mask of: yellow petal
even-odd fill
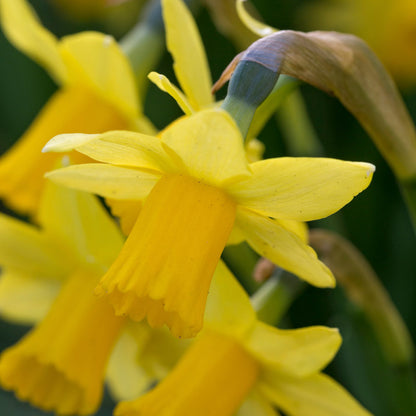
[[[62,84],[67,81],[67,70],[60,55],[58,48],[58,42],[54,35],[41,25],[36,15],[29,4],[26,0],[0,0],[0,16],[2,29],[10,41],[20,50],[31,57],[47,70],[57,83]]]
[[[83,264],[93,265],[103,272],[109,267],[121,249],[124,240],[116,224],[96,197],[92,195],[62,187],[48,181],[44,193],[39,211],[39,219],[45,231],[51,236],[67,245]],[[73,259],[74,264],[77,259]]]
[[[136,167],[158,171],[170,170],[172,164],[165,152],[159,139],[156,137],[129,131],[111,131],[100,134],[84,134],[80,133],[72,134],[61,134],[54,137],[43,147],[43,152],[67,152],[71,150],[75,150],[86,155],[95,160],[116,165]]]
[[[260,394],[254,389],[245,399],[242,405],[236,413],[235,416],[278,416],[280,415],[270,402]]]
[[[62,39],[59,45],[60,52],[68,69],[68,80],[72,84],[89,86],[100,95],[113,104],[130,120],[137,118],[141,112],[141,106],[138,100],[138,93],[130,63],[116,42],[111,36],[96,32],[83,32],[78,34],[67,36]]]
[[[163,15],[165,24],[167,47],[173,57],[175,74],[193,109],[198,110],[210,105],[214,102],[211,93],[211,87],[212,83],[207,60],[202,42],[198,30],[191,14],[182,1],[178,0],[163,0]]]
[[[185,95],[174,85],[171,83],[167,77],[161,74],[155,72],[151,72],[148,77],[159,89],[167,93],[174,99],[185,114],[188,115],[192,114],[194,111]]]
[[[161,380],[167,376],[178,362],[180,358],[193,342],[191,339],[181,339],[172,337],[172,335],[166,327],[158,328],[150,328],[145,322],[142,324],[150,329],[149,336],[143,346],[137,359],[146,371],[149,376],[154,380]],[[136,337],[138,331],[135,331]]]
[[[220,261],[217,266],[210,289],[207,301],[204,322],[208,327],[227,334],[242,335],[254,326],[256,318],[255,312],[246,293],[239,283],[222,261]]]
[[[238,228],[236,224],[234,224],[234,226],[230,234],[229,238],[227,242],[227,245],[236,245],[241,243],[245,241],[245,236],[243,232]]]
[[[113,216],[119,219],[121,229],[124,235],[128,235],[131,231],[134,225],[141,210],[142,206],[142,202],[137,200],[123,200],[111,199],[107,198],[105,201],[109,207]]]
[[[60,246],[58,241],[52,239],[47,235],[36,227],[25,223],[0,213],[0,266],[15,270],[19,270],[30,276],[39,276],[58,280],[64,278],[72,268],[69,251]]]
[[[111,394],[117,401],[124,400],[131,400],[141,395],[151,384],[153,380],[149,377],[141,365],[138,359],[138,355],[141,347],[137,340],[139,338],[134,336],[131,330],[124,330],[117,342],[111,355],[107,369],[107,373],[106,377],[108,386]],[[145,343],[150,336],[150,328],[145,324],[137,324],[137,330],[142,331],[142,343]]]
[[[335,286],[335,280],[331,272],[323,263],[319,261],[316,254],[313,249],[305,244],[300,237],[284,227],[279,221],[271,219],[243,209],[237,209],[236,225],[244,232],[247,241],[260,255],[267,258],[277,265],[289,271],[313,285],[320,287],[331,287]]]
[[[289,220],[283,220],[279,219],[279,222],[283,227],[297,235],[305,244],[308,244],[309,237],[308,234],[309,231],[306,223],[297,221]]]
[[[304,377],[321,370],[331,361],[341,345],[341,338],[337,329],[318,326],[292,330],[281,330],[261,322],[257,321],[256,325],[247,340],[246,347],[261,362],[268,368],[274,368],[296,377]]]
[[[271,34],[277,31],[277,30],[270,26],[264,24],[251,16],[246,10],[243,4],[247,0],[236,0],[236,6],[237,12],[239,17],[242,21],[249,29],[260,37],[263,37]]]
[[[268,371],[264,376],[260,387],[262,392],[276,405],[284,411],[291,415],[302,416],[371,416],[371,414],[365,409],[340,385],[327,375],[323,374],[318,374],[303,378],[291,378],[276,372]]]
[[[372,164],[357,162],[348,162],[326,158],[291,158],[285,157],[256,162],[250,165],[253,175],[246,180],[234,185],[230,185],[228,191],[240,205],[267,216],[284,219],[290,219],[298,221],[309,221],[319,219],[332,214],[343,207],[368,186],[371,181],[375,168]]]
[[[159,178],[156,174],[132,169],[109,165],[100,164],[96,163],[71,166],[53,171],[46,174],[46,177],[59,184],[84,191],[94,193],[107,198],[124,199],[142,199],[146,197],[153,187]]]
[[[260,141],[255,138],[251,138],[247,141],[246,139],[246,146],[245,144],[246,152],[246,156],[249,163],[258,162],[256,161],[262,160],[264,152],[265,152],[265,145]]]
[[[16,270],[3,269],[0,275],[0,314],[3,319],[20,324],[27,325],[32,325],[41,320],[45,316],[53,302],[61,286],[60,282],[52,279],[46,279],[39,276],[30,276]]]
[[[213,186],[220,186],[226,181],[232,181],[251,175],[246,159],[242,136],[230,115],[223,110],[205,110],[188,117],[184,117],[173,123],[161,133],[162,140],[180,159],[182,166],[178,163],[178,169],[182,169],[186,173]]]

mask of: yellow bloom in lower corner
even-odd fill
[[[38,19],[25,0],[0,0],[0,22],[6,36],[19,49],[41,64],[59,84],[60,88],[49,100],[29,128],[16,144],[0,159],[0,197],[14,209],[27,214],[33,214],[37,208],[44,183],[44,173],[54,168],[57,158],[53,156],[42,155],[41,150],[46,141],[57,134],[81,131],[88,133],[104,132],[110,129],[137,129],[148,132],[153,131],[141,112],[140,104],[136,97],[137,89],[131,67],[115,41],[111,37],[100,33],[86,32],[68,36],[59,41],[39,23]],[[80,163],[89,160],[79,154],[73,161]]]
[[[204,307],[212,274],[228,239],[237,235],[242,236],[257,252],[309,282],[320,287],[332,287],[335,283],[332,273],[318,260],[314,251],[303,242],[293,221],[310,221],[327,216],[341,208],[370,183],[374,168],[372,164],[315,158],[278,158],[248,163],[240,132],[228,113],[219,109],[202,111],[180,119],[161,132],[160,138],[131,132],[110,132],[100,135],[59,135],[47,144],[44,151],[64,151],[75,150],[103,163],[84,164],[56,170],[48,174],[51,179],[64,185],[96,193],[104,197],[122,201],[143,201],[143,206],[120,254],[101,281],[97,290],[113,304],[117,314],[127,314],[133,319],[139,320],[146,316],[152,326],[167,324],[176,336],[192,337],[201,329]]]
[[[73,275],[65,285],[44,320],[18,343],[3,352],[0,358],[0,383],[6,390],[13,390],[19,399],[27,401],[41,409],[67,415],[76,414],[85,415],[95,413],[101,401],[106,365],[112,349],[123,325],[125,319],[115,316],[110,305],[94,296],[93,289],[99,276],[92,280],[91,274],[80,272]]]
[[[207,328],[202,331],[171,373],[152,390],[136,400],[121,402],[115,410],[115,416],[227,416],[278,415],[275,406],[292,416],[316,415],[325,416],[369,416],[370,414],[339,385],[329,377],[319,372],[333,357],[339,347],[341,340],[337,330],[323,327],[313,327],[294,330],[279,330],[258,321],[245,293],[224,265],[220,263],[216,273],[208,300],[206,319]]]
[[[115,398],[129,399],[140,394],[165,375],[187,346],[186,342],[173,338],[167,330],[153,330],[143,323],[139,324],[130,322],[127,318],[115,316],[112,307],[93,293],[100,278],[122,247],[123,238],[115,223],[97,199],[91,195],[56,186],[49,182],[42,197],[39,216],[40,228],[0,214],[0,316],[10,321],[27,324],[37,324],[23,339],[0,354],[0,385],[7,390],[12,390],[20,400],[27,401],[41,409],[69,415],[94,413],[100,404],[105,377]]]

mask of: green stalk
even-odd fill
[[[289,154],[295,156],[315,157],[323,155],[323,150],[314,128],[309,118],[303,98],[299,90],[297,89],[291,92],[284,101],[284,105],[280,106],[276,114],[279,124],[283,131]]]
[[[236,122],[242,134],[243,138],[246,138],[251,123],[258,107],[263,102],[273,89],[278,79],[278,74],[260,64],[243,60],[239,62],[230,80],[227,95],[221,107],[230,113]]]
[[[164,50],[164,27],[160,0],[152,0],[144,11],[139,21],[119,42],[122,49],[129,59],[137,80],[138,90],[143,100],[144,94],[145,96],[147,75],[155,66],[160,58]]]
[[[256,310],[258,319],[271,325],[277,325],[290,307],[293,302],[300,293],[306,286],[306,284],[290,273],[278,268],[277,267],[273,274],[251,297],[251,301],[255,310]]]
[[[240,243],[242,244],[228,246],[223,250],[222,258],[229,268],[238,279],[247,292],[252,295],[259,287],[261,285],[253,279],[253,272],[259,258],[259,256],[245,243]]]
[[[416,234],[416,177],[411,177],[413,178],[399,180],[400,187],[406,203],[411,221]]]

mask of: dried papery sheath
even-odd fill
[[[252,83],[261,81],[263,90],[265,82],[271,79],[268,72],[293,76],[337,97],[344,105],[359,121],[374,141],[399,178],[408,178],[416,175],[416,133],[412,122],[394,83],[378,59],[364,41],[354,36],[331,32],[313,32],[305,33],[293,31],[279,31],[255,42],[245,51],[236,56],[223,73],[212,89],[216,91],[231,78],[233,93],[240,88],[241,68],[255,66],[264,73],[266,78],[260,75],[253,79]],[[245,80],[241,88],[246,90]],[[251,90],[255,87],[250,85]]]

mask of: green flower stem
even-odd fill
[[[285,100],[282,106],[280,106],[276,114],[279,124],[282,129],[288,150],[288,154],[295,156],[317,157],[323,155],[323,150],[314,128],[309,118],[306,107],[299,89],[296,89],[291,92]]]
[[[227,95],[221,107],[230,113],[235,120],[244,138],[246,138],[251,122],[258,107],[266,98],[273,89],[278,79],[279,74],[255,62],[241,60],[237,65],[230,80]]]
[[[407,328],[399,313],[385,289],[381,284],[377,276],[371,266],[358,250],[349,242],[337,234],[323,230],[311,230],[310,235],[310,244],[315,249],[322,260],[329,266],[346,295],[364,314],[374,330],[375,335],[384,353],[385,358],[391,366],[404,368],[413,366],[415,355],[414,346]]]
[[[156,65],[165,49],[165,35],[161,4],[160,0],[152,0],[146,8],[137,24],[119,41],[122,49],[129,59],[136,77],[139,92],[142,97],[145,96],[147,75],[152,70],[154,70]],[[196,0],[186,0],[184,1],[194,11],[199,2]]]
[[[399,181],[401,188],[408,210],[413,226],[415,232],[416,234],[416,177],[412,177],[412,178],[404,180]]]
[[[277,267],[273,274],[251,297],[251,301],[259,319],[262,321],[271,325],[277,325],[298,295],[306,286],[306,284],[293,275]]]
[[[286,102],[286,98],[300,85],[300,81],[285,75],[281,75],[275,85],[272,91],[257,109],[252,122],[250,125],[247,137],[249,139],[255,137],[257,137],[267,122],[281,105]]]
[[[163,31],[157,30],[146,23],[139,22],[120,42],[123,50],[128,57],[132,66],[138,85],[138,89],[143,99],[146,90],[145,86],[147,78],[147,74],[153,69],[160,58],[164,50],[164,36]]]
[[[260,284],[253,279],[253,271],[257,263],[259,256],[245,243],[240,243],[242,244],[228,246],[223,250],[222,258],[228,267],[238,279],[249,294],[253,293],[259,288]]]

